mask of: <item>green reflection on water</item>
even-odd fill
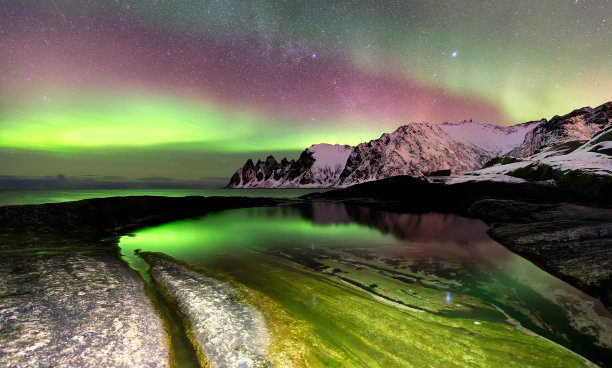
[[[133,252],[137,249],[162,253],[231,277],[237,282],[263,293],[282,305],[293,315],[332,335],[343,336],[343,328],[326,323],[326,327],[319,324],[323,315],[310,300],[339,276],[395,301],[427,310],[439,316],[446,323],[481,321],[490,324],[491,332],[504,325],[506,317],[492,305],[498,306],[531,330],[593,357],[605,356],[607,350],[596,347],[592,338],[579,332],[573,320],[582,325],[611,332],[610,321],[596,317],[591,304],[581,304],[584,299],[593,300],[570,286],[546,273],[487,237],[485,233],[487,227],[481,221],[442,214],[411,215],[369,211],[362,208],[350,215],[337,205],[325,204],[321,206],[291,206],[229,210],[196,219],[180,221],[140,230],[134,236],[122,237],[120,245],[124,259],[146,277],[146,264]],[[310,267],[309,261],[314,261],[326,268],[317,273],[297,271],[259,252],[274,254],[285,261]],[[337,285],[333,297],[342,306],[346,291]],[[350,343],[341,349],[350,349]],[[340,274],[330,271],[340,269]]]
[[[132,267],[140,271],[146,271],[148,265],[133,252],[140,249],[152,252],[162,252],[173,257],[189,261],[195,258],[211,257],[230,252],[234,255],[249,252],[250,248],[283,245],[287,247],[307,247],[315,249],[322,244],[326,247],[341,246],[368,247],[394,244],[398,242],[394,237],[355,223],[318,225],[292,211],[279,215],[275,209],[254,208],[248,209],[229,210],[199,218],[179,221],[140,230],[131,236],[124,236],[120,242],[123,258]]]

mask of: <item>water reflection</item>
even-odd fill
[[[600,302],[546,273],[489,238],[486,234],[487,226],[481,221],[443,213],[412,214],[398,213],[334,202],[314,202],[299,205],[231,210],[209,215],[198,219],[176,222],[138,231],[135,237],[124,237],[120,243],[124,256],[137,268],[145,267],[133,253],[135,249],[162,252],[191,263],[243,277],[246,284],[257,275],[241,275],[229,262],[259,262],[253,251],[278,257],[341,280],[387,300],[449,318],[471,318],[500,323],[511,317],[529,329],[560,343],[596,361],[611,364],[612,318]],[[268,282],[253,282],[253,287],[275,287]],[[317,295],[312,295],[311,305],[317,305]]]
[[[467,218],[451,214],[439,213],[412,214],[408,213],[396,213],[362,206],[358,206],[337,202],[315,202],[291,208],[314,224],[324,226],[328,225],[359,224],[376,230],[382,234],[390,234],[396,239],[401,241],[402,249],[393,249],[381,250],[379,247],[372,251],[379,253],[387,253],[392,259],[409,257],[413,259],[422,259],[423,262],[431,263],[434,259],[452,261],[462,264],[466,267],[478,263],[480,267],[491,267],[498,268],[503,262],[512,261],[515,255],[502,246],[492,240],[486,233],[488,226],[480,220]]]
[[[407,213],[395,213],[362,206],[348,205],[341,202],[314,202],[297,207],[301,214],[317,225],[358,223],[374,228],[385,234],[389,233],[400,239],[411,240],[418,240],[430,242],[452,242],[462,244],[466,244],[478,241],[484,241],[489,239],[486,233],[488,226],[481,221],[444,213],[411,214]]]

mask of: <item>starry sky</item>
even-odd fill
[[[582,106],[595,106],[612,99],[612,2],[605,0],[475,1],[343,0],[102,0],[0,0],[0,176],[37,176],[52,175],[129,180],[155,178],[223,183],[248,158],[264,158],[269,154],[296,159],[300,151],[316,142],[355,144],[375,138],[408,122],[457,122],[468,119],[480,122],[507,125],[560,115]]]

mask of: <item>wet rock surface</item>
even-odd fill
[[[160,284],[188,320],[193,338],[205,356],[208,364],[213,367],[228,367],[237,368],[264,367],[270,364],[265,357],[266,349],[269,342],[269,338],[263,317],[257,310],[244,304],[236,298],[231,286],[224,282],[207,277],[163,256],[150,253],[142,253],[143,257],[151,266],[150,272],[156,283]]]
[[[518,201],[492,200],[481,200],[471,207],[471,212],[493,224],[489,232],[490,236],[511,250],[570,283],[601,299],[608,308],[612,308],[612,209],[592,207],[574,204],[560,203],[530,203]]]
[[[111,246],[87,241],[22,238],[13,235],[9,239],[5,236],[0,237],[0,341],[0,367],[166,367],[168,363],[168,354],[163,327],[143,289],[142,280],[120,260]]]

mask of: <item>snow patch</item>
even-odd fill
[[[334,144],[335,145],[322,143],[323,144],[315,144],[308,148],[308,151],[312,152],[315,160],[313,167],[321,169],[328,168],[334,170],[338,168],[341,172],[345,165],[347,160],[353,149],[353,146]]]
[[[524,141],[525,135],[536,127],[542,122],[532,122],[512,126],[504,127],[486,124],[482,124],[469,121],[465,121],[457,124],[444,123],[439,126],[452,137],[474,145],[489,151],[495,155],[499,155],[507,152]]]
[[[510,176],[509,175],[492,173],[493,174],[487,174],[471,175],[467,174],[447,177],[439,177],[433,178],[433,182],[440,182],[446,184],[455,184],[469,182],[481,182],[485,181],[490,182],[522,183],[526,183],[526,180]]]

